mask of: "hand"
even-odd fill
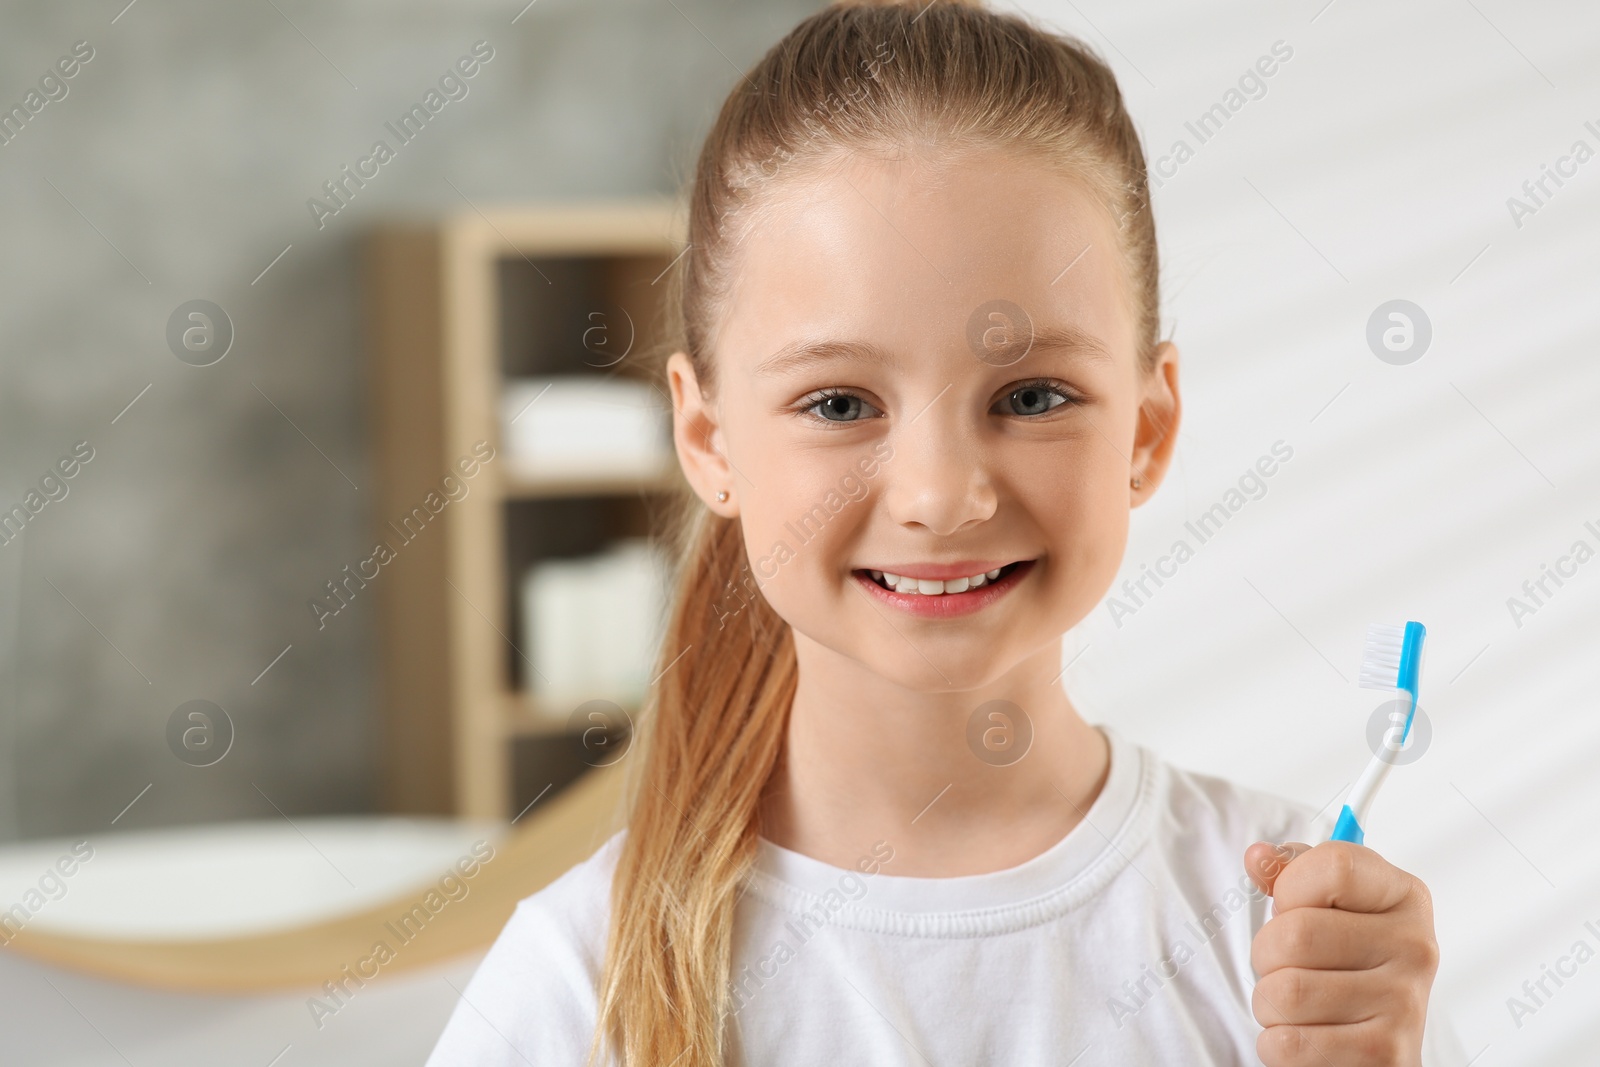
[[[1430,892],[1419,879],[1391,865],[1371,849],[1347,842],[1332,841],[1312,847],[1302,843],[1254,843],[1245,854],[1245,868],[1262,890],[1273,897],[1273,916],[1254,937],[1250,961],[1260,977],[1253,995],[1253,1013],[1263,1027],[1256,1049],[1265,1067],[1418,1067],[1428,998],[1438,963]]]

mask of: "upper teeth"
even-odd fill
[[[947,593],[960,593],[983,585],[997,578],[1001,569],[997,568],[974,576],[945,580],[917,579],[877,570],[868,571],[874,578],[880,580],[888,587],[898,592],[925,595],[939,595]]]

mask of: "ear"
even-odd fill
[[[738,515],[738,508],[729,465],[725,457],[723,440],[715,406],[703,393],[692,363],[686,354],[680,351],[672,354],[667,361],[666,372],[673,409],[673,433],[675,449],[686,478],[696,493],[713,512],[729,519]],[[727,491],[728,499],[719,502],[716,498],[718,491]]]
[[[1172,459],[1181,413],[1181,401],[1178,379],[1178,350],[1170,340],[1158,344],[1156,366],[1143,376],[1140,406],[1132,456],[1132,474],[1142,479],[1139,489],[1130,489],[1133,506],[1138,506],[1151,497],[1163,480]]]

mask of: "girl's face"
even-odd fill
[[[904,688],[928,692],[962,691],[987,685],[1059,639],[1101,600],[1124,553],[1129,509],[1151,494],[1169,463],[1179,415],[1175,348],[1164,342],[1154,373],[1139,370],[1129,285],[1118,250],[1116,222],[1078,184],[1023,157],[991,152],[943,160],[852,157],[825,175],[780,183],[741,245],[721,324],[714,333],[715,395],[703,397],[689,360],[680,352],[669,360],[677,448],[688,478],[710,508],[741,520],[753,578],[801,643],[813,642]],[[946,588],[933,580],[983,577],[983,584],[936,595],[888,590],[874,571],[925,580],[918,589]],[[735,592],[720,605],[725,625],[736,621],[742,603]]]

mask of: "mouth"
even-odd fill
[[[930,617],[951,617],[977,611],[999,599],[1021,582],[1037,561],[1031,559],[1012,562],[991,570],[945,580],[918,579],[874,569],[857,569],[851,575],[877,599],[910,613]]]

